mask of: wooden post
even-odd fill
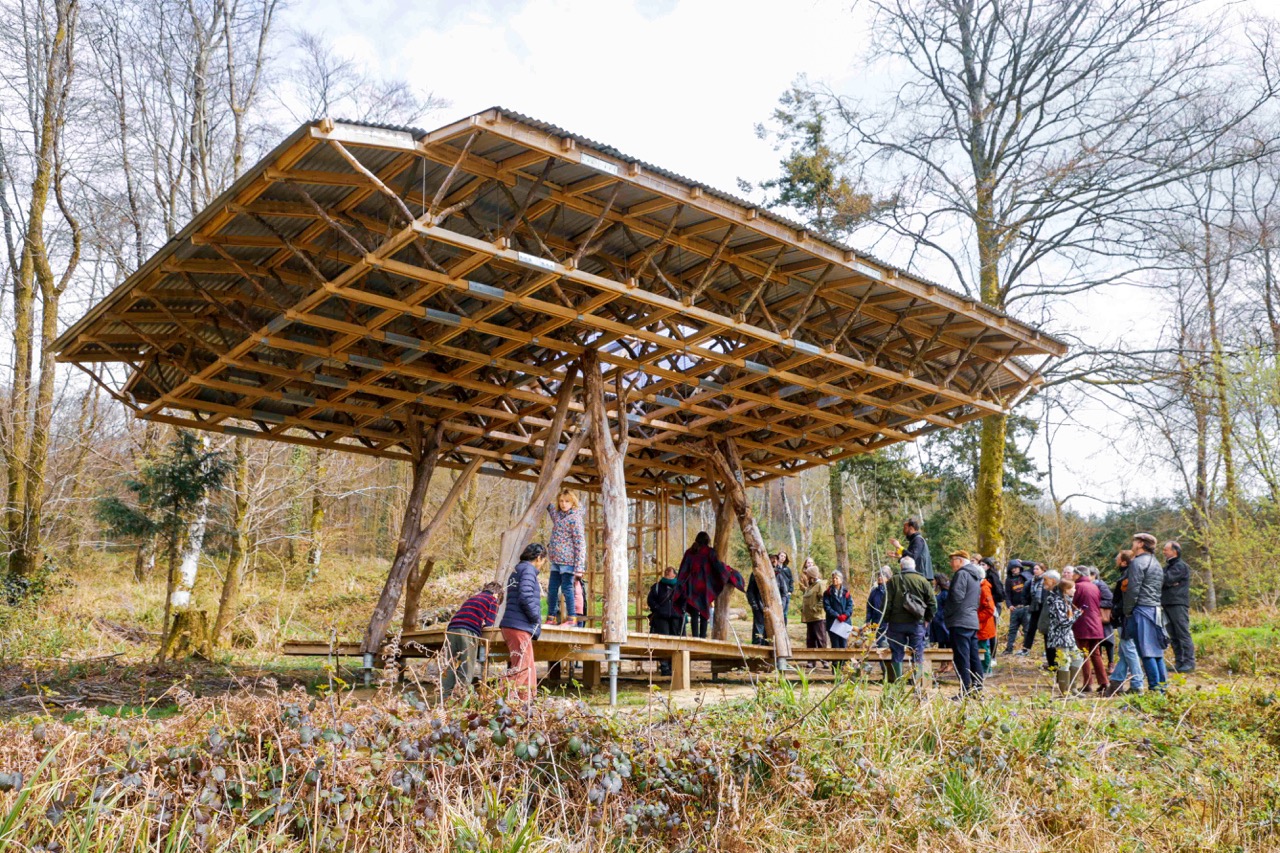
[[[524,512],[512,527],[502,535],[499,560],[495,573],[495,579],[504,585],[514,568],[519,555],[529,543],[542,513],[566,475],[587,438],[586,430],[578,428],[562,450],[560,444],[572,399],[577,366],[572,364],[565,373],[557,399],[555,414],[544,441],[542,466],[529,503]],[[507,604],[505,599],[497,617],[499,622]]]
[[[690,660],[690,653],[687,648],[673,653],[671,660],[672,678],[670,689],[674,691],[691,689]]]
[[[790,643],[783,616],[781,599],[774,574],[763,539],[750,507],[745,489],[741,463],[736,446],[730,437],[707,443],[709,456],[721,476],[727,501],[732,507],[737,518],[753,563],[753,569],[757,576],[757,585],[765,602],[767,618],[771,627],[777,665],[781,668],[790,656]]]
[[[413,483],[403,519],[395,558],[369,623],[362,646],[362,652],[367,655],[378,653],[399,602],[406,580],[421,561],[422,551],[437,531],[460,496],[470,478],[479,468],[483,457],[476,456],[461,473],[427,525],[421,525],[422,510],[429,484],[438,458],[441,428],[437,427],[425,437],[414,468]]]
[[[710,499],[715,515],[715,526],[713,540],[713,546],[722,561],[727,561],[731,535],[733,519],[728,507],[725,492],[717,486],[716,466],[711,465],[706,475]],[[727,585],[717,598],[712,627],[712,639],[724,641],[729,640],[729,627],[730,611],[734,588]]]
[[[627,556],[627,502],[624,463],[628,445],[625,389],[620,368],[616,374],[617,432],[616,441],[610,433],[604,400],[604,381],[597,353],[589,349],[582,358],[587,414],[592,450],[600,475],[600,498],[603,520],[603,537],[604,601],[602,625],[602,643],[619,644],[627,640],[628,571]]]

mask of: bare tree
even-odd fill
[[[1037,310],[1055,300],[1127,276],[1151,261],[1141,250],[1141,226],[1155,205],[1153,195],[1173,181],[1219,167],[1203,155],[1268,104],[1276,93],[1270,31],[1232,26],[1230,16],[1218,14],[1216,24],[1203,25],[1198,0],[1054,0],[1036,4],[988,0],[872,0],[879,55],[891,62],[903,83],[886,103],[867,104],[826,92],[828,106],[845,121],[849,140],[867,174],[887,185],[881,195],[899,199],[895,206],[870,211],[877,224],[919,251],[914,264],[945,264],[966,292],[999,309]],[[1004,505],[1002,487],[1006,417],[985,418],[977,491],[979,551],[1001,555]],[[1257,156],[1272,145],[1265,136],[1228,156],[1230,162]]]

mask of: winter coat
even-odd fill
[[[866,624],[883,624],[886,600],[886,585],[877,584],[871,591],[867,600],[864,620]]]
[[[985,578],[980,583],[980,593],[979,604],[977,613],[979,625],[976,639],[981,640],[993,639],[996,635],[995,601],[992,592],[992,586],[989,580]]]
[[[1043,606],[1046,618],[1045,634],[1049,648],[1057,649],[1075,649],[1076,645],[1073,627],[1077,615],[1059,589],[1045,590]]]
[[[680,612],[694,612],[705,618],[709,618],[711,606],[723,590],[729,586],[742,589],[741,575],[721,562],[714,548],[707,546],[702,548],[691,547],[686,551],[681,563],[677,577],[677,588],[674,603]]]
[[[1125,572],[1112,588],[1113,602],[1112,617],[1112,626],[1117,628],[1123,625],[1125,620],[1124,599],[1124,592],[1127,587],[1127,568]]]
[[[505,589],[506,607],[499,627],[523,631],[535,635],[540,633],[542,614],[542,591],[536,567],[529,561],[520,561],[516,566],[507,580]]]
[[[1030,572],[1018,571],[1005,578],[1004,589],[1007,603],[1011,608],[1030,605],[1031,601],[1031,587],[1032,576]]]
[[[757,581],[757,575],[753,573],[747,585],[746,592],[746,597],[750,608],[754,611],[759,611],[763,612],[765,608],[764,600],[759,588]]]
[[[992,568],[988,568],[985,573],[985,577],[989,585],[992,598],[995,606],[999,608],[1006,602],[1006,596],[1004,586],[997,571]]]
[[[933,621],[939,607],[938,602],[945,592],[939,594],[940,598],[936,600],[930,583],[917,571],[909,572],[899,569],[886,584],[885,619],[887,624],[929,623]],[[914,616],[906,610],[906,597],[909,593],[914,595],[925,605],[926,611],[923,618]]]
[[[1097,586],[1091,581],[1080,581],[1076,586],[1072,601],[1073,607],[1081,613],[1073,625],[1073,632],[1076,639],[1084,641],[1100,641],[1105,635],[1104,627],[1101,618],[1101,598]]]
[[[1190,571],[1188,565],[1178,556],[1166,563],[1162,588],[1162,605],[1166,607],[1177,606],[1190,607]]]
[[[943,616],[944,610],[950,594],[948,589],[942,589],[937,592],[935,608],[933,615],[929,622],[929,638],[931,642],[940,645],[950,645],[950,635]],[[891,614],[895,611],[890,610]]]
[[[959,629],[977,631],[979,627],[978,611],[981,595],[981,583],[984,578],[981,568],[969,562],[955,572],[951,580],[950,591],[944,611],[944,620],[949,630]]]
[[[652,585],[648,594],[647,603],[651,616],[661,618],[676,618],[681,615],[674,602],[677,583],[675,578],[663,578]]]
[[[1034,609],[1038,609],[1042,608],[1043,602],[1043,576],[1037,578],[1032,571],[1029,583],[1028,601],[1026,602]]]
[[[852,618],[853,610],[853,602],[852,597],[847,588],[843,585],[839,587],[829,587],[823,595],[823,605],[826,617],[827,626],[830,627],[842,615],[847,618],[843,621],[848,621]]]
[[[556,505],[548,505],[547,511],[552,523],[552,529],[548,545],[548,555],[551,563],[571,566],[575,574],[584,572],[586,564],[586,540],[584,528],[584,513],[580,507],[573,507],[564,512]]]
[[[784,600],[793,595],[795,586],[794,576],[789,565],[779,565],[774,568],[776,580],[780,596]]]
[[[805,588],[803,595],[801,617],[803,622],[825,621],[825,611],[823,606],[824,584],[820,581],[815,581]]]
[[[1103,624],[1104,638],[1110,636],[1114,627],[1118,622],[1116,611],[1114,607],[1114,598],[1112,589],[1104,582],[1100,579],[1093,582],[1099,592],[1099,604],[1100,610],[1107,611],[1111,611],[1110,621]]]
[[[1154,555],[1144,552],[1135,556],[1130,563],[1128,571],[1128,584],[1124,594],[1124,609],[1127,614],[1132,614],[1136,607],[1143,606],[1157,607],[1161,605],[1161,598],[1164,575],[1164,569]]]
[[[909,534],[907,543],[902,556],[910,556],[915,562],[916,570],[929,581],[933,580],[934,572],[927,544],[922,534],[918,533]]]

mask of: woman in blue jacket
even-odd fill
[[[823,596],[823,604],[826,617],[826,624],[831,648],[847,648],[847,638],[831,632],[831,628],[836,622],[845,623],[850,622],[853,611],[853,601],[851,595],[843,584],[843,575],[838,571],[832,571],[830,578],[830,582],[826,591]]]
[[[540,633],[542,618],[542,590],[537,574],[548,565],[547,549],[537,542],[527,546],[521,554],[519,561],[508,578],[505,589],[506,607],[499,625],[509,656],[508,669],[505,676],[517,697],[526,702],[531,702],[536,694],[537,678],[532,642]]]

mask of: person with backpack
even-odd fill
[[[923,668],[927,627],[934,619],[937,603],[929,580],[919,573],[912,558],[904,557],[900,562],[900,570],[886,583],[885,614],[886,633],[891,654],[891,663],[885,674],[890,684],[901,677],[906,647],[911,646],[913,662],[912,679],[918,684]]]
[[[671,636],[678,636],[682,633],[684,618],[675,605],[676,579],[676,568],[669,566],[664,569],[663,576],[651,586],[647,598],[649,613],[650,633]],[[660,663],[660,675],[671,675],[671,661],[663,659]]]
[[[480,675],[480,668],[477,655],[482,632],[494,624],[503,593],[501,584],[495,581],[486,584],[462,604],[448,624],[446,630],[448,657],[441,679],[442,698],[448,699],[459,684],[469,695],[474,680]]]

